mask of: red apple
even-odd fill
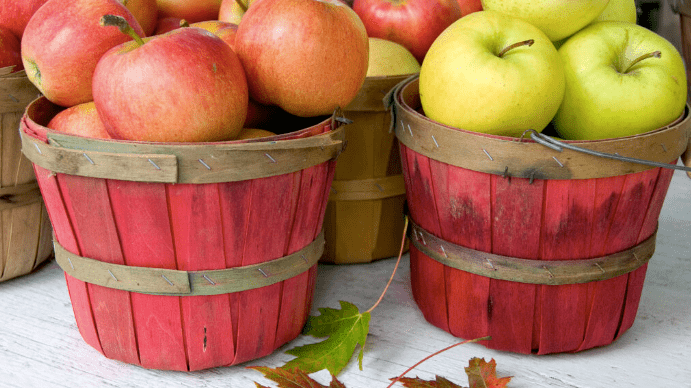
[[[218,18],[221,2],[223,0],[157,0],[160,17],[176,17],[184,19],[191,23],[208,20],[214,20]]]
[[[157,24],[158,18],[158,11],[157,0],[120,0],[128,9],[139,23],[145,34],[148,36],[153,34]]]
[[[0,69],[11,66],[15,67],[11,70],[14,72],[23,69],[23,66],[21,58],[21,48],[19,39],[8,29],[0,26]]]
[[[457,0],[461,10],[463,16],[465,16],[471,13],[481,11],[483,8],[481,2],[481,0]]]
[[[109,139],[111,138],[99,116],[93,101],[72,106],[60,112],[49,121],[47,127],[56,131],[81,136],[94,138]]]
[[[353,9],[360,17],[366,28],[368,36],[393,41],[402,45],[410,51],[421,64],[425,55],[431,45],[441,32],[463,15],[458,0],[354,0]]]
[[[225,42],[235,51],[235,43],[237,32],[239,26],[236,24],[231,24],[230,26],[222,28],[215,32],[215,35],[222,39]]]
[[[215,34],[219,30],[223,28],[233,26],[233,24],[226,22],[218,20],[209,20],[205,21],[192,23],[188,26],[193,27],[201,28]]]
[[[251,98],[262,104],[275,105],[296,116],[307,117],[329,114],[337,107],[345,107],[355,97],[365,80],[368,60],[368,38],[364,26],[354,11],[343,2],[335,0],[261,0],[251,5],[239,25],[235,42],[235,49],[246,71]]]
[[[178,28],[183,27],[189,26],[189,23],[184,19],[176,17],[164,17],[158,19],[153,35],[160,35]]]
[[[204,29],[212,33],[220,38],[230,46],[234,51],[235,45],[235,37],[237,32],[238,26],[237,24],[222,21],[218,20],[209,20],[190,24],[190,27],[195,27]]]
[[[56,104],[67,107],[92,100],[92,75],[98,61],[107,50],[130,39],[114,27],[103,27],[99,25],[100,18],[105,14],[114,14],[123,16],[140,35],[143,31],[133,15],[118,0],[48,0],[34,15],[27,25],[21,43],[22,60],[29,79],[47,99]]]
[[[93,76],[93,95],[97,110],[108,132],[116,139],[171,142],[215,141],[233,139],[242,128],[246,117],[248,100],[247,84],[241,63],[231,48],[219,38],[209,32],[199,28],[179,28],[164,34],[125,43],[110,50],[99,61]]]
[[[7,28],[19,39],[21,39],[24,30],[32,15],[48,0],[0,0],[0,26]]]

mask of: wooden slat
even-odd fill
[[[225,267],[222,227],[220,199],[216,185],[197,185],[179,184],[168,187],[171,224],[178,269],[188,271],[211,270]],[[181,298],[183,332],[190,370],[197,370],[224,365],[229,365],[233,362],[234,348],[229,300],[224,294],[210,296],[194,296]]]
[[[169,219],[168,206],[165,185],[161,184],[132,182],[128,181],[108,181],[108,188],[113,208],[113,216],[118,227],[124,257],[129,266],[177,269],[172,232]],[[146,368],[187,371],[188,367],[185,353],[179,297],[149,295],[138,293],[131,293],[133,315],[138,343],[141,365]]]
[[[117,264],[125,264],[115,224],[105,181],[86,177],[63,175],[58,180],[68,214],[71,220],[82,255]],[[93,319],[101,346],[106,357],[120,360],[128,363],[139,364],[139,360],[129,292],[88,284],[87,287]]]

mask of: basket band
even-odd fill
[[[315,240],[299,251],[284,257],[258,264],[217,270],[195,271],[187,271],[122,265],[109,263],[76,255],[68,251],[54,239],[56,263],[69,275],[82,281],[110,288],[147,294],[177,296],[217,295],[253,289],[271,285],[289,279],[308,270],[317,263],[324,250],[324,236],[322,231]]]
[[[463,247],[438,238],[411,221],[409,232],[410,239],[414,246],[423,253],[441,264],[467,272],[490,278],[523,283],[550,285],[560,285],[584,283],[609,279],[631,272],[635,270],[648,262],[654,253],[656,233],[641,243],[627,250],[610,255],[590,259],[578,260],[532,260],[503,256]]]
[[[40,202],[42,199],[39,187],[36,181],[33,181],[28,183],[5,187],[0,187],[0,210],[10,209],[35,203]]]
[[[405,195],[405,186],[402,174],[379,178],[356,180],[334,180],[332,183],[331,192],[329,197],[329,201],[348,201],[371,200],[382,199]]]
[[[639,172],[654,168],[643,164],[613,160],[566,149],[560,152],[531,141],[527,135],[525,139],[492,136],[459,130],[433,121],[416,111],[420,105],[417,81],[411,78],[412,82],[401,82],[391,94],[392,112],[392,121],[397,139],[408,148],[431,159],[462,168],[497,175],[533,179],[586,179],[616,176]],[[572,145],[600,152],[632,157],[660,163],[674,163],[685,150],[691,133],[691,119],[686,111],[683,119],[665,128],[634,137],[605,140],[567,142]]]
[[[342,125],[325,133],[298,139],[245,143],[184,144],[119,142],[50,133],[47,144],[21,131],[22,151],[30,161],[50,171],[61,173],[99,178],[146,182],[199,184],[238,181],[274,176],[299,171],[337,158],[343,148],[345,134]]]

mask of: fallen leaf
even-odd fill
[[[496,378],[496,361],[492,358],[490,362],[486,362],[484,359],[476,358],[472,358],[469,363],[469,367],[464,368],[468,377],[470,388],[506,388],[508,383],[511,379],[511,377]]]
[[[440,376],[436,376],[436,380],[431,381],[423,380],[419,378],[402,378],[398,380],[404,387],[409,388],[464,388],[459,385],[455,384],[448,380]]]
[[[332,375],[332,380],[329,386],[325,386],[317,382],[308,376],[308,373],[299,369],[294,369],[290,370],[282,368],[257,367],[253,366],[247,368],[256,370],[260,372],[268,379],[277,383],[279,388],[347,388]],[[270,388],[259,384],[255,382],[257,388]]]
[[[340,301],[341,309],[319,308],[320,316],[310,316],[302,333],[319,338],[328,337],[325,341],[293,348],[285,352],[297,357],[282,367],[288,369],[299,369],[309,374],[315,372],[326,369],[334,376],[338,375],[351,359],[356,347],[360,345],[358,358],[360,371],[362,368],[362,360],[371,317],[369,312],[360,313],[356,306],[348,302]]]

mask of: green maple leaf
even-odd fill
[[[282,368],[289,369],[297,368],[308,373],[311,373],[326,369],[333,375],[338,375],[351,359],[357,345],[361,345],[358,357],[360,371],[362,368],[362,360],[371,317],[369,312],[361,313],[355,305],[344,301],[340,301],[341,309],[319,308],[320,316],[310,316],[302,333],[319,338],[328,337],[325,341],[293,348],[285,352],[298,357],[285,364]]]

